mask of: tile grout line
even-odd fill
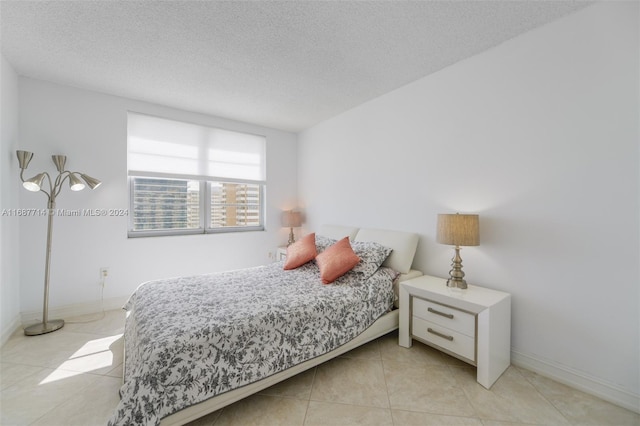
[[[385,366],[385,361],[381,356],[381,361],[383,372],[383,376],[385,384],[385,387],[387,398],[389,408],[389,412],[391,417],[391,424],[395,426],[395,422],[393,414],[393,410],[390,398],[389,392],[389,388],[387,380],[387,376]]]
[[[393,414],[393,410],[390,398],[386,372],[385,365],[385,360],[382,355],[382,351],[380,346],[380,340],[387,336],[380,336],[376,341],[376,346],[378,351],[378,355],[382,366],[383,376],[389,409],[389,413],[391,418],[391,426],[395,425],[395,422]]]
[[[550,400],[536,387],[534,383],[530,381],[528,377],[520,372],[518,368],[514,366],[511,367],[515,368],[519,375],[523,377],[525,381],[531,385],[531,386],[540,397],[548,403],[566,420],[568,425],[572,425],[574,424],[571,419],[566,416],[561,409],[560,409]]]
[[[305,414],[301,426],[304,426],[306,422],[310,405],[311,400],[311,396],[313,392],[313,389],[317,372],[318,366],[315,366],[313,370],[313,376],[311,381],[311,385],[309,393],[309,396],[307,400],[307,405],[305,410]]]
[[[485,424],[484,419],[481,418],[475,406],[469,397],[467,392],[456,377],[455,370],[453,369],[468,368],[470,367],[462,367],[449,364],[445,363],[446,367],[457,386],[462,392],[469,406],[473,409],[474,415],[475,416],[471,418],[478,419],[483,425]],[[468,416],[464,418],[469,418]]]

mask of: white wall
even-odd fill
[[[267,183],[266,231],[203,235],[127,239],[127,217],[54,217],[50,302],[51,309],[98,301],[100,297],[99,268],[109,266],[110,272],[104,292],[106,300],[126,298],[140,283],[152,279],[241,268],[268,263],[268,254],[286,241],[287,233],[280,225],[281,209],[294,207],[296,192],[297,154],[296,135],[224,119],[192,113],[61,85],[20,77],[19,82],[20,111],[20,148],[36,153],[24,177],[29,177],[43,171],[56,172],[50,156],[54,154],[67,154],[67,169],[86,173],[101,180],[103,184],[94,191],[87,189],[76,194],[65,187],[57,199],[57,209],[128,209],[128,196],[126,155],[126,113],[130,110],[202,124],[267,135]],[[21,312],[41,312],[45,252],[46,217],[21,218],[20,225]],[[44,208],[47,202],[44,194],[20,190],[20,207],[29,208]]]
[[[18,141],[18,78],[15,72],[4,56],[0,55],[0,193],[0,213],[0,232],[0,345],[4,342],[19,323],[20,303],[20,275],[18,265],[18,235],[19,219],[7,212],[18,207],[17,196],[19,185],[17,178],[19,169],[17,163],[15,152]]]
[[[639,248],[638,3],[617,2],[594,5],[357,107],[301,133],[299,137],[299,195],[306,210],[310,229],[329,223],[416,231],[422,236],[414,266],[430,275],[447,276],[453,249],[435,243],[435,229],[437,213],[467,212],[481,214],[481,246],[461,250],[468,282],[512,292],[512,344],[514,357],[572,381],[584,381],[622,404],[638,406],[640,345],[639,308]]]

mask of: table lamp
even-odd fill
[[[295,241],[293,230],[294,227],[300,227],[302,223],[302,217],[300,212],[298,211],[289,210],[284,212],[282,216],[282,226],[290,228],[289,238],[287,245],[288,246],[294,243]]]
[[[452,268],[449,272],[449,278],[447,282],[447,287],[466,289],[468,285],[464,279],[465,274],[462,270],[462,260],[460,256],[460,246],[479,246],[479,216],[471,214],[457,214],[438,214],[437,227],[437,243],[451,245],[455,246],[455,254],[452,260]]]

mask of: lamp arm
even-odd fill
[[[49,184],[49,192],[41,188],[41,190],[40,191],[46,194],[49,200],[49,202],[51,202],[55,199],[55,195],[54,192],[55,188],[53,183],[51,177],[48,172],[44,172]]]
[[[66,179],[70,178],[71,173],[73,172],[66,170],[64,171],[59,173],[56,179],[54,188],[55,192],[55,196],[59,195],[60,192],[62,188],[62,185]]]
[[[61,178],[64,172],[59,172],[57,176],[56,177],[54,184],[54,189],[57,190],[60,186],[61,188]],[[59,194],[59,191],[58,192]]]

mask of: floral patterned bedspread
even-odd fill
[[[282,271],[282,262],[236,271],[147,282],[137,289],[124,307],[128,312],[125,330],[125,381],[120,390],[121,401],[110,421],[109,425],[157,425],[162,418],[189,406],[225,392],[259,380],[332,350],[353,339],[393,306],[392,282],[396,275],[391,269],[381,268],[368,278],[362,273],[350,272],[330,285],[322,285],[317,265],[313,261],[294,270]]]

